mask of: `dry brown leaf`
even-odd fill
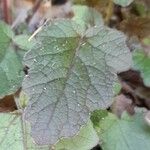
[[[17,109],[14,99],[14,96],[12,95],[8,95],[10,96],[7,96],[2,99],[0,99],[0,112],[12,112]]]

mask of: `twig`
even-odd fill
[[[30,41],[41,31],[43,26],[41,26],[30,36],[31,37],[27,40]]]
[[[3,0],[3,13],[4,21],[9,24],[10,23],[10,19],[8,5],[8,1],[7,0]]]
[[[43,28],[43,26],[45,26],[49,21],[49,24],[51,20],[49,19],[47,19],[43,24],[43,25],[42,25],[32,34],[28,40],[29,42],[40,32]]]

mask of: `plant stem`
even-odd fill
[[[3,0],[3,13],[4,21],[9,24],[10,23],[10,19],[8,5],[8,1],[7,0]]]

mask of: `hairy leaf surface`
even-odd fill
[[[48,26],[44,28],[42,32],[40,32],[37,38],[37,45],[27,53],[24,59],[26,65],[30,68],[28,76],[25,79],[23,83],[23,88],[29,97],[29,104],[26,109],[25,114],[25,119],[31,123],[31,134],[36,143],[43,145],[44,144],[54,144],[62,137],[70,137],[74,135],[79,131],[80,127],[86,123],[90,116],[90,112],[96,109],[109,107],[112,102],[111,99],[113,95],[113,87],[116,80],[116,73],[128,69],[131,63],[131,55],[125,43],[125,36],[121,33],[115,30],[110,29],[104,26],[99,26],[90,28],[85,32],[79,28],[81,27],[73,21],[67,20],[60,20],[52,23]]]

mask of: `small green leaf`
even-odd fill
[[[97,127],[99,126],[99,121],[100,123],[101,119],[103,119],[108,115],[108,111],[106,110],[94,110],[96,111],[92,112],[91,116],[91,120],[94,126]]]
[[[35,42],[35,40],[30,41],[28,40],[30,36],[26,35],[17,35],[19,36],[15,36],[13,39],[13,42],[20,48],[24,50],[29,50],[34,46]]]
[[[9,26],[4,23],[0,21],[0,63],[1,61],[1,60],[5,54],[5,51],[9,44],[10,44],[11,38],[13,38],[14,35]]]
[[[113,0],[114,2],[115,3],[124,7],[125,7],[131,4],[134,0]]]
[[[140,71],[142,77],[145,85],[148,86],[150,86],[150,57],[147,55],[141,50],[142,51],[138,50],[136,51],[134,51],[133,54],[133,69]]]
[[[120,91],[122,87],[119,81],[120,80],[116,81],[116,83],[114,85],[114,95],[117,95]]]
[[[0,59],[0,98],[1,98],[7,95],[12,94],[18,90],[21,85],[23,78],[23,69],[21,61],[18,58],[13,48],[10,47],[11,42],[11,38],[13,38],[13,33],[10,28],[10,27],[5,24],[1,22],[0,23]]]
[[[129,116],[125,113],[122,117],[122,119],[118,119],[115,115],[111,114],[99,123],[99,136],[102,141],[102,145],[103,150],[140,150],[144,148],[144,150],[149,150],[150,148],[150,127],[145,123],[144,118],[142,113],[139,113],[132,117]]]
[[[80,128],[82,126],[87,123],[90,116],[90,112],[96,109],[106,108],[111,105],[113,96],[114,94],[113,87],[117,77],[116,73],[128,69],[131,64],[131,55],[125,43],[126,37],[120,32],[103,26],[91,27],[85,32],[76,22],[69,20],[60,20],[52,22],[49,26],[46,26],[39,34],[37,38],[37,44],[24,57],[25,64],[30,68],[28,76],[25,79],[23,83],[23,88],[29,97],[29,103],[25,112],[25,119],[31,123],[31,131],[32,136],[37,143],[42,145],[47,144],[54,144],[62,137],[68,137],[76,135]]]
[[[82,26],[83,26],[84,29],[86,29],[91,26],[102,25],[104,24],[103,21],[101,14],[94,9],[83,5],[84,6],[80,5],[75,5],[73,8],[75,14],[73,18],[74,22],[75,21]]]
[[[9,48],[6,51],[5,49],[5,54],[4,54],[2,59],[0,61],[0,84],[1,82],[0,87],[0,97],[3,97],[7,95],[12,94],[18,90],[21,85],[23,78],[24,73],[23,72],[22,65],[16,54],[13,49]],[[1,52],[0,57],[2,54]]]

